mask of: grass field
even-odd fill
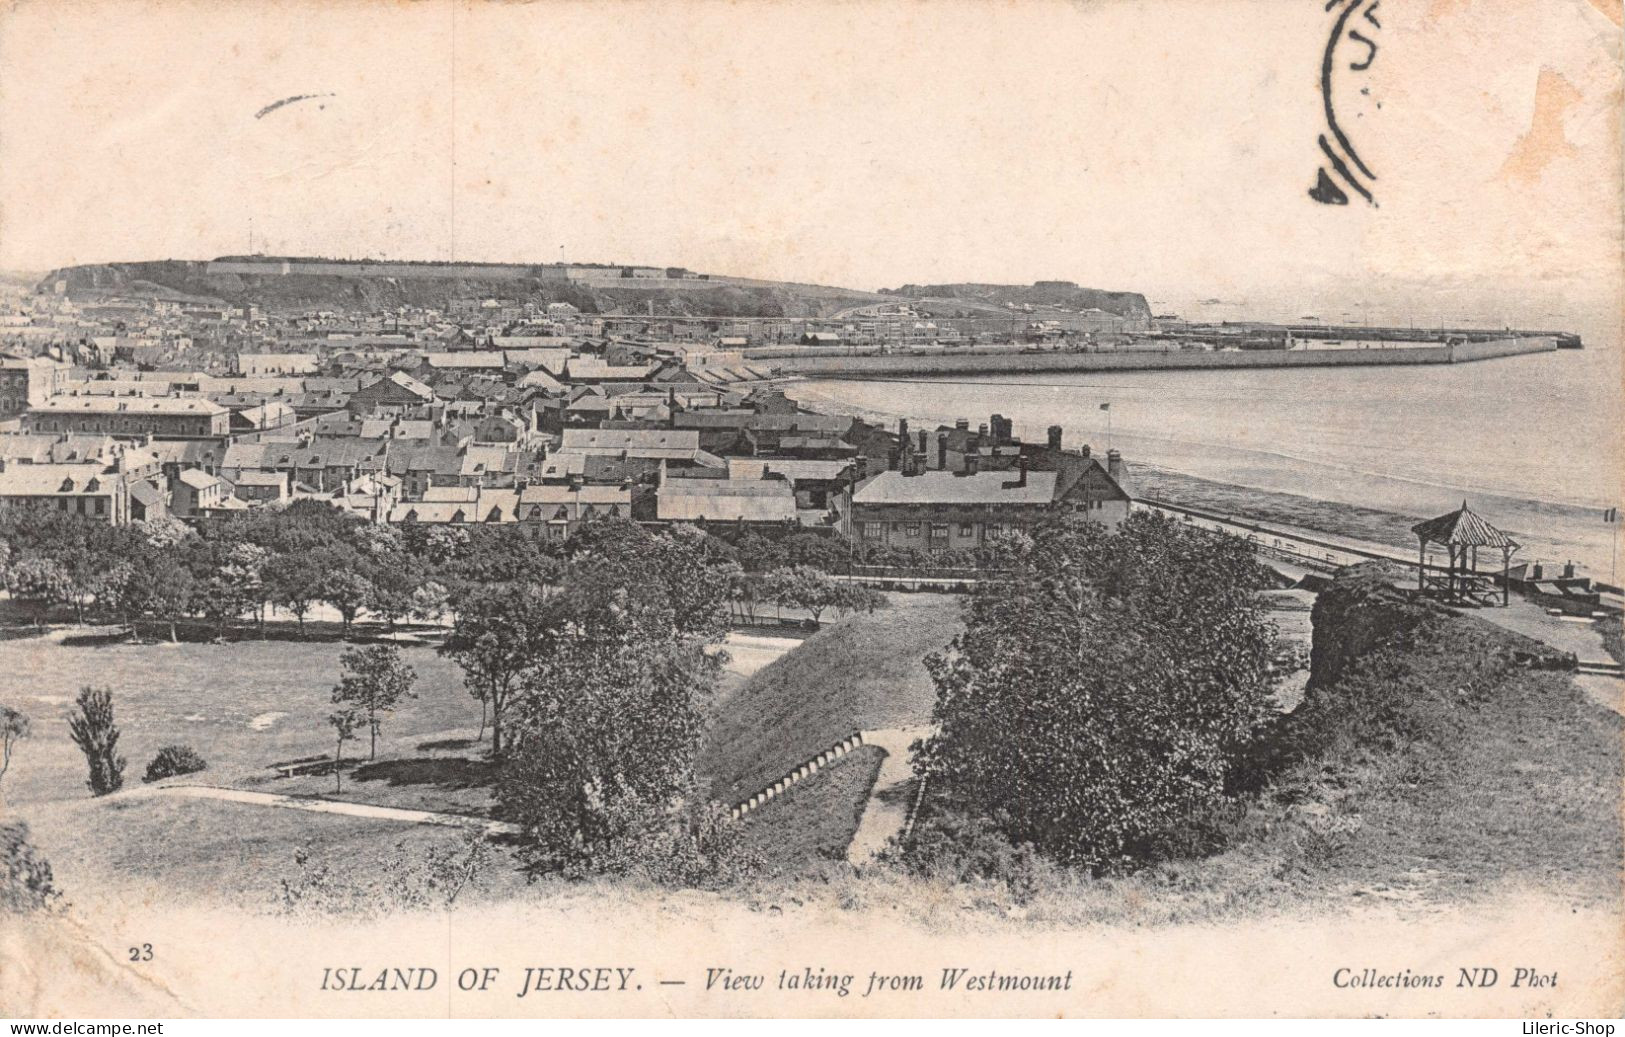
[[[381,861],[400,859],[397,843],[418,847],[455,843],[456,831],[263,806],[164,796],[99,800],[88,795],[84,757],[68,737],[67,718],[82,685],[112,687],[127,789],[140,789],[146,764],[163,744],[189,744],[209,763],[206,771],[167,781],[489,817],[495,770],[476,741],[480,707],[464,690],[460,670],[427,647],[404,647],[404,659],[417,670],[416,697],[384,720],[377,762],[368,762],[366,738],[347,744],[342,793],[336,794],[330,772],[283,778],[270,768],[276,762],[331,756],[335,746],[327,719],[344,643],[291,640],[133,644],[110,631],[61,630],[0,640],[0,668],[11,676],[0,701],[30,715],[34,733],[19,749],[4,782],[5,802],[31,825],[34,841],[55,867],[61,887],[87,896],[161,888],[251,904],[267,904],[303,846],[337,877],[372,875]],[[877,751],[855,755],[750,820],[747,837],[778,869],[844,849],[880,759]],[[796,641],[757,637],[733,646],[723,694],[729,699]],[[523,884],[502,848],[492,868],[497,890]],[[922,610],[906,608],[887,618],[884,627]]]
[[[103,902],[175,899],[186,903],[222,902],[252,910],[276,910],[282,880],[298,881],[302,872],[295,855],[307,850],[314,870],[324,871],[334,888],[361,888],[392,881],[433,846],[451,852],[462,837],[453,829],[196,799],[146,797],[55,803],[47,810],[26,810],[33,840],[51,862],[57,884],[71,903],[87,907]],[[498,844],[469,899],[515,893],[526,885],[506,846]]]
[[[921,660],[928,653],[946,646],[959,627],[960,598],[949,596],[892,594],[889,607],[872,614],[853,616],[828,626],[752,676],[721,702],[701,754],[700,771],[719,799],[735,803],[831,745],[863,729],[917,726],[928,723],[935,693]]]
[[[56,869],[60,886],[81,897],[131,884],[156,883],[194,897],[264,903],[299,847],[308,844],[325,859],[358,868],[389,854],[400,839],[421,843],[456,839],[453,831],[266,807],[174,798],[93,800],[85,786],[86,764],[68,736],[67,719],[79,688],[88,684],[112,688],[127,790],[141,786],[146,765],[162,744],[190,744],[209,764],[205,771],[174,780],[295,795],[333,795],[332,775],[279,779],[268,767],[275,762],[333,753],[330,694],[344,644],[289,641],[172,644],[62,643],[60,635],[0,640],[0,671],[10,676],[0,700],[32,717],[32,737],[20,745],[4,782],[7,803],[30,824],[34,840]],[[483,813],[489,806],[489,791],[466,780],[476,762],[445,759],[469,750],[437,745],[471,737],[478,728],[479,706],[464,690],[459,669],[426,648],[404,648],[404,658],[417,672],[416,696],[383,722],[379,764],[367,768],[365,740],[347,744],[344,800],[465,813]]]
[[[15,805],[85,797],[85,762],[69,738],[66,720],[82,685],[110,686],[121,737],[118,751],[127,758],[126,785],[139,784],[147,763],[163,744],[189,744],[207,761],[209,769],[187,780],[251,787],[273,780],[270,763],[333,752],[330,693],[337,678],[343,643],[290,642],[65,645],[50,637],[0,641],[0,671],[8,675],[8,689],[0,700],[31,715],[34,736],[21,747],[6,778],[7,798]],[[480,706],[464,689],[459,668],[425,648],[406,648],[402,656],[417,672],[416,697],[383,722],[380,750],[396,751],[447,731],[477,730]],[[365,741],[347,744],[346,755],[366,754]],[[283,781],[268,791],[313,791]]]

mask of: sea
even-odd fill
[[[1621,525],[1606,518],[1621,501],[1621,348],[1616,334],[1612,340],[1586,341],[1586,348],[1453,365],[1299,369],[1216,370],[932,377],[909,380],[810,380],[788,387],[789,395],[814,408],[893,422],[899,417],[939,424],[966,417],[974,428],[996,412],[1011,419],[1019,437],[1042,440],[1049,425],[1062,425],[1066,444],[1119,449],[1127,460],[1218,482],[1426,518],[1467,504],[1523,544],[1515,560],[1577,563],[1595,577],[1618,586],[1617,551]]]

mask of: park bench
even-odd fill
[[[291,778],[300,774],[315,773],[331,767],[334,762],[329,758],[324,757],[311,759],[292,761],[272,765],[272,769],[276,771],[280,777]]]

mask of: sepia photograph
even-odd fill
[[[1625,216],[1621,0],[417,0],[0,0],[0,1015],[9,1020],[746,1018],[1617,1019],[1625,1010],[1625,573],[1620,572]]]

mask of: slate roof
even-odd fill
[[[1055,500],[1056,472],[1029,472],[1026,486],[1005,486],[1016,481],[1016,475],[1008,471],[980,472],[969,476],[930,469],[915,476],[905,476],[899,471],[886,471],[858,489],[854,497],[854,505],[926,505],[959,504],[1046,505]]]
[[[781,480],[744,481],[697,479],[670,479],[657,492],[656,518],[668,521],[697,521],[701,519],[714,522],[748,521],[752,522],[797,521],[796,498],[789,483]]]

